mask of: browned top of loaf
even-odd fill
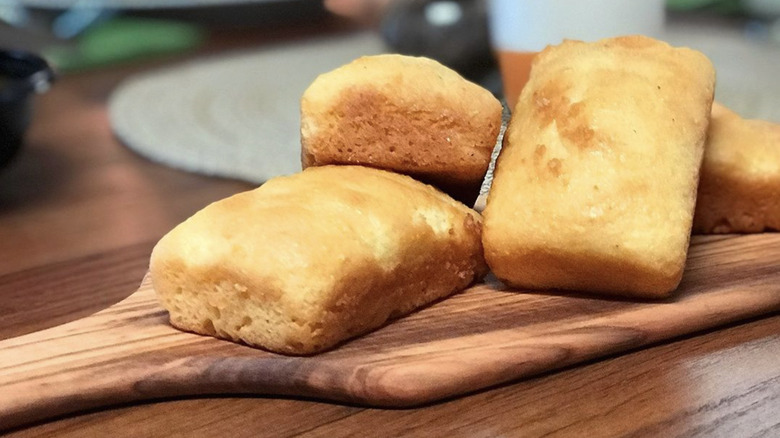
[[[780,124],[759,120],[743,119],[737,114],[720,104],[714,104],[712,111],[712,120],[710,125],[707,145],[704,156],[703,171],[716,171],[732,174],[734,178],[757,181],[772,180],[780,180]]]
[[[481,180],[486,172],[501,123],[501,105],[491,93],[479,86],[464,79],[454,71],[430,59],[397,55],[380,55],[360,58],[351,63],[318,77],[304,93],[301,103],[302,162],[304,167],[329,164],[361,164],[424,177],[432,181],[451,183],[470,183]]]

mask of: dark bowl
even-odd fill
[[[22,145],[24,134],[29,124],[32,110],[32,94],[45,92],[52,83],[54,76],[53,72],[45,60],[31,53],[17,50],[0,50],[0,168],[8,163],[18,151]]]

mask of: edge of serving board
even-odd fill
[[[302,396],[383,407],[412,407],[444,399],[718,326],[780,311],[780,233],[733,237],[694,238],[683,282],[674,297],[663,301],[629,301],[561,293],[533,293],[504,290],[497,282],[480,284],[328,352],[308,357],[290,357],[176,330],[167,323],[167,314],[158,304],[148,276],[132,296],[94,315],[56,327],[0,342],[0,430],[81,410],[140,400],[180,396],[230,393]]]

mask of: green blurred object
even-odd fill
[[[670,10],[677,11],[707,10],[722,14],[735,14],[745,12],[740,0],[667,0],[667,6]]]
[[[78,39],[75,47],[57,46],[44,50],[44,56],[60,71],[64,72],[94,68],[127,61],[178,53],[198,47],[205,38],[205,32],[197,26],[173,21],[124,17],[118,17],[100,23],[86,30]]]

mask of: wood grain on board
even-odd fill
[[[168,325],[166,312],[158,306],[148,278],[131,297],[94,315],[64,325],[0,342],[0,428],[6,428],[82,409],[144,399],[193,394],[245,393],[306,396],[378,406],[413,406],[472,391],[747,318],[780,311],[780,234],[694,238],[683,283],[674,298],[659,302],[617,300],[563,293],[530,293],[506,290],[496,283],[481,284],[323,354],[307,357],[289,357],[175,330]]]

